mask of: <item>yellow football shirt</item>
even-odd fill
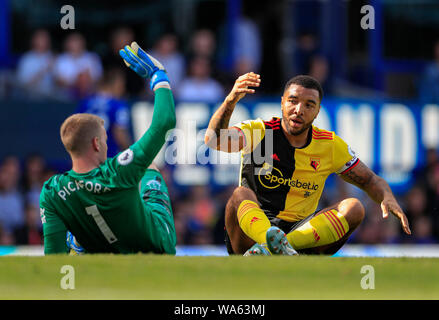
[[[268,122],[261,119],[245,121],[235,125],[244,134],[246,142],[245,146],[241,151],[240,186],[248,187],[255,192],[262,208],[268,217],[275,217],[292,222],[304,219],[316,210],[327,178],[332,173],[342,174],[358,164],[359,160],[349,146],[333,132],[320,129],[314,126],[309,132],[307,143],[301,148],[295,148],[290,144],[282,130],[280,118],[274,118]]]

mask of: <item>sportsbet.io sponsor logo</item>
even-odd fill
[[[282,172],[278,169],[267,163],[265,163],[261,168],[258,173],[258,177],[259,181],[265,188],[270,189],[274,189],[282,185],[305,190],[309,190],[314,191],[318,190],[319,185],[311,182],[304,182],[298,179],[284,178]]]
[[[267,183],[265,184],[260,180],[264,187],[272,189],[279,187],[281,185],[283,185],[295,188],[307,190],[311,190],[316,191],[319,187],[320,186],[310,182],[303,182],[297,179],[290,179],[292,178],[287,179],[270,174],[267,175],[263,177],[266,181],[267,182],[268,181],[271,186],[266,185]]]

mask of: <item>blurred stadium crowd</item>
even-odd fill
[[[404,243],[421,244],[438,243],[439,235],[439,218],[436,211],[439,206],[439,156],[435,150],[429,150],[427,165],[416,173],[417,181],[414,187],[408,193],[397,197],[411,224],[412,236],[405,236],[397,219],[390,217],[387,221],[383,221],[380,206],[370,200],[364,192],[343,182],[340,178],[336,178],[336,188],[325,188],[319,207],[322,208],[342,199],[353,196],[359,198],[365,207],[367,212],[365,220],[350,239],[350,243],[375,244]],[[0,167],[0,245],[34,245],[43,243],[42,228],[39,211],[39,195],[44,182],[56,172],[48,166],[41,155],[32,154],[22,164],[16,156],[9,156],[2,160]],[[226,187],[218,192],[212,192],[209,187],[204,185],[194,186],[182,190],[175,185],[171,177],[169,168],[165,166],[162,171],[171,195],[178,240],[178,244],[224,244],[224,213],[225,205],[235,186]]]
[[[51,35],[46,29],[38,29],[31,36],[29,51],[22,54],[14,70],[7,70],[3,80],[2,95],[37,100],[49,99],[79,102],[105,87],[106,93],[119,100],[151,98],[148,87],[136,74],[124,66],[119,56],[119,49],[135,40],[141,42],[130,27],[122,27],[112,31],[106,54],[99,54],[89,51],[84,34],[74,32],[65,37],[62,52],[57,53],[52,50]],[[261,67],[261,36],[256,24],[244,18],[239,25],[236,39],[236,54],[232,71],[222,73],[217,35],[209,29],[200,29],[195,32],[187,45],[183,47],[175,33],[163,34],[148,51],[166,66],[176,100],[181,101],[194,101],[215,102],[222,101],[238,75],[251,71],[259,72]],[[425,166],[416,172],[416,184],[408,193],[399,196],[400,203],[408,216],[413,234],[411,237],[404,236],[397,220],[391,217],[383,223],[379,205],[371,202],[366,194],[336,178],[336,187],[325,190],[320,204],[321,208],[347,197],[354,196],[359,198],[366,207],[366,218],[349,242],[366,244],[387,243],[437,243],[439,239],[439,160],[438,150],[429,150]],[[48,166],[42,155],[33,154],[24,160],[12,155],[0,160],[0,245],[43,244],[42,227],[39,215],[39,195],[44,181],[56,172]],[[224,207],[235,186],[229,186],[218,192],[212,192],[208,186],[195,186],[182,190],[173,184],[169,170],[166,166],[162,168],[172,199],[178,239],[178,244],[224,244]],[[331,76],[330,64],[325,56],[320,54],[317,39],[311,34],[305,33],[298,36],[293,70],[297,73],[310,74],[320,81],[327,95],[343,96],[351,87],[350,95],[372,91],[352,84],[340,83]],[[430,103],[439,103],[439,40],[434,47],[435,59],[420,77],[421,81],[419,97]]]
[[[73,101],[87,97],[95,92],[104,78],[105,72],[119,73],[122,78],[122,91],[114,92],[118,97],[131,98],[145,97],[150,94],[142,80],[133,72],[125,67],[119,55],[119,50],[136,39],[133,30],[127,27],[121,27],[112,32],[108,53],[101,55],[88,51],[85,36],[78,32],[73,32],[66,37],[63,45],[64,51],[56,54],[52,50],[50,33],[44,29],[37,30],[31,37],[30,48],[18,61],[17,68],[6,77],[4,94],[9,96],[22,95],[24,90],[30,99],[45,99],[49,98],[68,101]],[[260,54],[259,35],[254,24],[244,22],[242,28],[242,38],[241,45],[237,47],[239,51],[239,60],[233,73],[221,73],[215,61],[217,57],[216,36],[211,30],[205,29],[197,30],[191,39],[189,47],[185,53],[179,50],[178,37],[172,33],[166,33],[159,38],[149,52],[166,66],[167,72],[172,82],[172,86],[175,98],[181,101],[191,101],[218,102],[224,98],[226,88],[233,83],[235,75],[258,70],[260,63]]]

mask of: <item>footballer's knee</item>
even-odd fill
[[[340,202],[339,207],[339,212],[344,215],[344,216],[348,223],[350,227],[350,229],[355,228],[363,221],[365,215],[365,211],[364,207],[360,201],[358,199],[354,198],[349,198]]]
[[[257,198],[255,193],[250,189],[245,187],[240,186],[240,187],[235,188],[233,192],[226,205],[225,216],[226,220],[233,221],[237,223],[237,219],[236,215],[239,205],[245,200],[250,200],[256,202],[257,202]]]
[[[230,199],[234,202],[239,206],[240,203],[245,200],[249,200],[257,202],[257,198],[255,192],[248,188],[241,186],[240,186],[236,188],[235,189]]]

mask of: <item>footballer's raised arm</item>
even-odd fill
[[[229,122],[237,102],[243,98],[248,93],[254,93],[255,89],[251,89],[248,87],[259,87],[261,80],[260,75],[250,72],[239,77],[235,82],[234,86],[217,111],[215,112],[210,120],[205,136],[205,144],[211,148],[221,151],[228,152],[239,152],[244,146],[245,142],[245,138],[238,128],[233,127],[229,127]]]
[[[377,175],[363,163],[360,161],[358,165],[339,175],[343,180],[360,188],[366,192],[372,200],[381,205],[383,216],[383,218],[387,218],[390,213],[396,216],[400,221],[404,230],[407,234],[411,234],[407,217],[406,216],[400,207],[395,198],[388,183],[382,178]]]

